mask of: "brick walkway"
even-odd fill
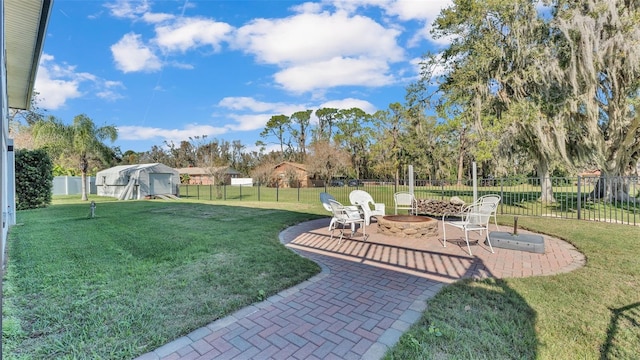
[[[311,279],[208,325],[138,358],[138,360],[165,359],[379,359],[420,316],[426,307],[425,300],[435,295],[443,285],[465,277],[515,277],[552,274],[570,271],[584,265],[585,258],[569,244],[554,238],[545,237],[546,254],[536,254],[496,248],[493,255],[483,244],[472,245],[473,258],[466,253],[466,245],[453,242],[444,247],[438,239],[408,240],[392,239],[377,233],[375,223],[367,228],[367,242],[355,237],[337,246],[337,239],[329,240],[328,219],[319,219],[294,226],[281,233],[280,238],[285,245],[322,265],[322,272]],[[452,238],[461,236],[452,232]]]

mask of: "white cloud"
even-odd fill
[[[392,61],[401,61],[404,55],[403,49],[398,46],[396,39],[400,32],[394,29],[387,29],[369,18],[361,16],[352,16],[342,13],[300,14],[288,18],[272,20],[264,19],[255,20],[237,30],[235,46],[241,48],[246,52],[254,54],[260,62],[283,66],[328,60],[337,57],[355,57],[364,56]]]
[[[171,14],[161,13],[151,13],[147,12],[142,15],[143,22],[144,21],[148,23],[159,23],[174,19],[176,17],[175,16]]]
[[[219,107],[230,110],[231,112],[224,110],[224,115],[214,114],[213,116],[217,118],[231,119],[234,123],[227,125],[231,130],[238,131],[249,131],[263,129],[270,118],[275,115],[283,114],[288,116],[306,106],[297,104],[288,104],[280,102],[269,103],[256,100],[250,97],[225,97],[218,104]]]
[[[194,65],[192,64],[183,63],[176,61],[172,61],[167,61],[166,64],[172,67],[187,70],[191,70],[195,69]]]
[[[365,100],[350,98],[344,98],[346,99],[328,101],[320,105],[318,108],[329,108],[344,109],[359,108],[368,113],[373,113],[377,110],[375,106],[369,102]]]
[[[350,85],[375,87],[387,85],[393,82],[393,78],[387,74],[388,66],[385,61],[373,59],[334,58],[326,61],[295,66],[276,73],[274,77],[277,83],[287,90],[294,92],[304,92],[314,90],[320,88],[327,88]]]
[[[450,43],[452,39],[448,37],[436,39],[432,37],[430,32],[433,26],[433,22],[443,9],[447,8],[453,5],[453,0],[375,0],[325,0],[324,3],[335,7],[340,10],[346,11],[350,13],[356,13],[359,9],[367,7],[377,7],[383,10],[387,16],[393,18],[386,21],[393,23],[415,21],[421,25],[410,38],[407,46],[417,46],[421,40],[426,40],[438,45],[445,45]]]
[[[249,97],[229,97],[222,100],[219,104],[222,107],[229,108],[235,110],[245,110],[256,113],[269,113],[269,116],[282,114],[289,115],[301,109],[307,108],[307,105],[297,103],[295,104],[279,102],[261,102]]]
[[[258,101],[250,97],[224,97],[218,104],[218,106],[226,108],[233,110],[247,110],[255,112],[264,112],[273,111],[276,109],[285,107],[286,105],[282,103],[271,103]]]
[[[453,4],[453,0],[324,0],[324,4],[333,6],[337,9],[351,13],[356,13],[359,9],[369,7],[376,7],[381,9],[388,15],[396,18],[402,21],[408,21],[415,20],[423,22],[429,22],[434,20],[439,14],[442,9],[449,7]]]
[[[228,132],[228,127],[216,127],[208,125],[191,124],[187,124],[181,129],[167,129],[151,127],[137,126],[118,126],[118,135],[120,140],[139,140],[162,139],[162,141],[173,141],[174,143],[178,143],[191,137],[198,136],[207,135],[207,137],[213,137]]]
[[[442,46],[446,46],[452,43],[457,36],[455,35],[444,36],[436,38],[434,38],[430,31],[433,29],[433,22],[429,22],[425,27],[420,30],[416,32],[414,36],[409,43],[411,46],[415,45],[422,39],[426,39],[434,44]]]
[[[96,92],[97,97],[110,101],[115,101],[124,97],[116,90],[125,88],[122,82],[118,81],[105,81],[101,84],[103,84],[103,90]]]
[[[317,2],[306,2],[304,3],[295,5],[289,8],[292,11],[296,13],[318,13],[322,11],[322,4]]]
[[[117,68],[125,73],[139,71],[145,71],[150,72],[159,70],[162,66],[161,62],[151,49],[142,42],[139,35],[134,33],[127,33],[117,43],[111,46],[112,53]]]
[[[169,51],[179,51],[183,52],[201,46],[210,46],[216,51],[221,50],[221,44],[232,30],[231,26],[225,23],[203,18],[180,18],[179,20],[170,24],[163,25],[155,27],[156,37],[154,41],[162,48]]]
[[[151,3],[147,0],[119,0],[103,5],[108,9],[111,16],[122,19],[128,19],[136,21],[141,20],[146,23],[154,24],[168,21],[176,18],[176,15],[165,13],[155,13],[151,12]]]
[[[304,13],[281,19],[257,19],[238,29],[233,46],[256,56],[258,62],[277,65],[282,69],[273,76],[277,84],[287,90],[293,92],[314,92],[336,86],[380,86],[392,83],[393,79],[389,71],[390,63],[399,62],[405,58],[404,50],[396,43],[401,31],[384,27],[370,18],[362,16],[351,16],[342,11],[335,13]],[[306,5],[296,8],[316,10],[314,6]]]
[[[228,125],[230,129],[238,131],[248,131],[262,129],[270,118],[275,115],[283,114],[289,116],[295,112],[307,108],[305,105],[297,104],[290,104],[279,102],[273,102],[273,103],[258,101],[250,97],[227,97],[218,102],[219,107],[233,111],[230,114],[227,110],[223,113],[225,118],[233,120],[236,123]],[[223,116],[214,113],[214,117],[221,117]]]
[[[39,93],[38,100],[38,106],[44,109],[51,110],[55,110],[64,106],[67,100],[80,97],[82,95],[79,89],[80,81],[76,78],[56,79],[54,74],[56,71],[49,68],[47,62],[53,60],[53,56],[43,54],[41,60],[34,87],[35,91]],[[73,69],[66,68],[71,72]]]
[[[388,6],[391,2],[388,0],[325,0],[324,3],[331,5],[341,10],[347,11],[351,13],[355,12],[358,8],[374,6],[382,8]],[[425,1],[413,1],[418,2],[428,2],[431,0]]]
[[[396,15],[401,20],[406,21],[410,20],[433,21],[439,14],[441,10],[454,4],[452,0],[432,0],[426,1],[404,0],[398,0],[391,2],[383,2],[387,6],[383,6],[386,12],[391,15]]]
[[[151,72],[156,71],[167,65],[184,69],[193,69],[193,65],[179,61],[160,59],[157,53],[162,50],[168,55],[177,52],[184,52],[202,46],[209,46],[215,51],[220,51],[222,43],[233,29],[230,25],[205,18],[177,16],[165,13],[153,13],[148,2],[140,3],[122,0],[111,4],[107,5],[112,16],[129,19],[136,21],[140,20],[153,25],[155,32],[155,37],[145,43],[141,35],[131,32],[125,35],[116,43],[111,46],[111,51],[117,68],[125,73],[134,72]],[[189,6],[185,3],[183,10]]]
[[[413,35],[409,41],[408,46],[416,46],[422,40],[426,40],[438,45],[446,45],[451,43],[453,37],[444,37],[436,39],[430,34],[433,27],[433,23],[443,9],[447,8],[453,5],[452,0],[438,0],[424,1],[398,0],[391,3],[384,9],[388,14],[397,16],[402,21],[409,21],[414,20],[424,24]]]
[[[51,55],[45,53],[41,57],[35,84],[34,89],[39,93],[38,100],[38,106],[44,109],[51,110],[56,110],[65,106],[68,100],[81,97],[94,92],[96,96],[110,100],[118,99],[122,97],[116,90],[124,88],[122,82],[106,80],[89,73],[77,71],[75,66],[69,65],[64,63],[60,64],[55,62],[55,58]],[[81,92],[81,86],[88,88]]]
[[[261,114],[233,114],[228,117],[232,119],[237,123],[235,124],[229,125],[229,128],[235,131],[250,131],[254,130],[263,129],[266,124],[271,117],[275,115],[279,115],[279,113],[265,113]]]
[[[117,0],[117,1],[110,3],[105,4],[105,7],[108,8],[112,16],[119,18],[134,19],[138,18],[143,14],[149,11],[150,5],[147,0],[138,1],[122,0]]]

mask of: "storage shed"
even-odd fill
[[[142,199],[149,196],[166,195],[177,195],[180,182],[179,174],[177,170],[160,163],[153,163],[149,164],[123,165],[114,167],[101,171],[96,174],[96,179],[97,195],[115,197],[121,200],[136,199]]]

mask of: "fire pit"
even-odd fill
[[[421,216],[403,215],[391,215],[389,216],[377,217],[378,228],[380,233],[391,236],[400,237],[410,237],[419,238],[437,236],[438,232],[438,222],[431,218]]]

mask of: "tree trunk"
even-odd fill
[[[461,129],[460,140],[460,144],[457,163],[457,186],[461,186],[462,184],[464,164],[464,159],[466,144],[465,145],[466,139],[466,128]]]
[[[399,187],[400,171],[399,166],[396,166],[395,183],[396,188],[398,185]]]
[[[550,173],[547,161],[540,159],[537,167],[538,175],[540,179],[541,191],[541,195],[539,199],[540,202],[548,204],[555,203],[556,201],[553,195],[552,182],[551,183]]]
[[[461,151],[460,151],[458,159],[457,176],[457,185],[460,186],[462,185],[463,172],[464,158],[464,153]]]
[[[617,131],[611,131],[613,137],[625,136],[625,140],[611,140],[606,144],[606,148],[601,151],[606,154],[605,161],[601,168],[601,176],[589,196],[592,199],[603,199],[608,202],[616,201],[621,202],[627,202],[635,204],[639,201],[633,194],[629,194],[630,189],[629,184],[630,178],[621,175],[634,173],[636,167],[638,162],[637,151],[637,142],[635,134],[640,133],[640,115],[636,116],[634,124],[628,128]],[[619,146],[613,146],[618,143],[623,144]],[[631,134],[626,132],[631,128]]]
[[[603,174],[600,177],[588,197],[593,200],[602,199],[608,202],[614,202],[614,201],[634,204],[638,203],[638,199],[629,194],[629,178],[618,176],[607,176]]]
[[[88,161],[86,157],[86,155],[82,155],[80,160],[81,180],[82,181],[81,188],[81,200],[83,201],[87,201],[88,199],[86,185],[87,174],[89,165],[88,166]]]
[[[81,174],[81,183],[82,181],[81,188],[81,194],[82,192],[81,199],[82,201],[86,201],[88,200],[86,184],[87,182],[87,176],[86,171],[83,171]]]

